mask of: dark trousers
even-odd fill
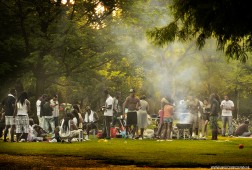
[[[104,139],[106,136],[106,138],[110,138],[110,131],[112,120],[112,116],[104,116],[103,129],[102,137],[103,135]]]
[[[59,121],[58,117],[54,117],[54,119],[55,127],[59,126]]]
[[[5,127],[5,123],[3,122],[1,122],[0,125],[0,139],[3,135],[3,131]]]

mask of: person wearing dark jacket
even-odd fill
[[[15,142],[14,138],[15,122],[17,112],[16,105],[16,97],[17,93],[15,89],[11,89],[10,92],[6,98],[4,99],[3,104],[5,112],[5,123],[4,138],[4,142],[7,142],[7,137],[9,130],[9,128],[11,128],[10,131],[11,138],[11,142]]]
[[[219,109],[220,111],[220,105],[218,101],[217,99],[216,101],[216,93],[215,95],[214,93],[210,95],[210,100],[209,98],[211,106],[210,117],[210,127],[212,130],[212,140],[219,140],[217,139],[218,133],[218,122],[217,124]]]
[[[45,128],[44,130],[48,133],[52,133],[53,135],[55,127],[54,122],[53,114],[52,112],[53,110],[51,106],[50,105],[50,99],[48,96],[45,100],[45,102],[42,107],[42,111],[43,115],[45,118]],[[51,130],[50,132],[50,128],[51,126]]]

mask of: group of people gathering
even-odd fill
[[[189,137],[194,138],[201,138],[205,139],[208,134],[208,123],[212,131],[212,140],[217,140],[218,133],[220,133],[222,137],[227,136],[231,137],[236,136],[242,136],[247,137],[251,135],[248,125],[249,125],[249,121],[247,120],[235,129],[233,129],[233,123],[232,125],[233,120],[234,102],[229,99],[228,95],[224,95],[224,99],[222,101],[218,95],[213,93],[209,98],[205,98],[202,103],[196,96],[188,96],[187,99],[180,100],[177,106],[177,112],[182,113],[189,113],[190,118],[189,118],[187,123],[191,125],[189,128]],[[221,118],[222,126],[220,129],[218,122],[219,118]],[[228,124],[228,131],[226,128]]]
[[[29,118],[29,114],[31,106],[31,104],[28,98],[27,92],[22,92],[16,99],[17,93],[15,89],[11,89],[9,95],[2,101],[3,111],[1,117],[1,123],[5,126],[0,128],[2,138],[2,133],[3,131],[4,140],[2,141],[7,142],[7,138],[10,128],[10,141],[12,142],[41,141],[45,140],[46,136],[52,137],[51,142],[56,142],[68,140],[66,141],[70,142],[75,137],[79,137],[84,128],[87,132],[85,140],[90,140],[88,138],[90,129],[94,128],[95,124],[98,120],[98,116],[97,113],[91,110],[90,106],[86,106],[86,112],[83,119],[78,105],[73,105],[72,109],[66,109],[62,120],[59,120],[59,107],[58,96],[54,95],[51,99],[49,95],[43,94],[36,102],[37,115],[38,119],[38,124],[34,124],[33,119]],[[16,140],[14,137],[16,133]]]
[[[26,92],[22,92],[18,97],[15,89],[11,89],[9,94],[2,103],[4,110],[1,121],[4,119],[5,126],[4,129],[0,129],[2,137],[2,131],[4,136],[4,142],[8,142],[7,137],[10,127],[10,142],[41,141],[49,134],[53,137],[50,142],[61,142],[66,141],[71,142],[73,138],[82,138],[82,140],[90,140],[89,137],[90,130],[94,129],[97,130],[97,123],[99,119],[98,114],[92,110],[90,106],[86,106],[83,116],[77,104],[73,105],[71,109],[65,109],[63,118],[59,121],[59,104],[57,94],[52,97],[45,94],[40,97],[36,102],[38,120],[39,124],[34,124],[33,120],[29,119],[29,114],[31,105]],[[207,127],[209,123],[212,131],[212,140],[217,140],[219,127],[217,122],[221,114],[222,122],[222,136],[226,136],[226,124],[228,124],[228,136],[247,136],[251,135],[248,126],[248,120],[243,124],[233,134],[232,118],[232,113],[234,109],[234,103],[225,94],[223,102],[217,94],[211,94],[209,98],[205,98],[202,103],[196,96],[189,96],[185,98],[177,103],[167,97],[161,99],[161,108],[159,111],[159,122],[157,130],[154,134],[154,138],[168,140],[172,139],[173,125],[175,119],[177,118],[179,123],[185,123],[180,121],[179,115],[183,113],[188,113],[190,118],[186,123],[190,125],[189,128],[189,136],[193,138],[204,137],[208,136]],[[149,105],[144,94],[140,99],[136,96],[134,88],[129,90],[130,95],[126,98],[124,102],[120,102],[121,93],[119,93],[114,97],[111,96],[108,90],[104,90],[105,100],[105,104],[100,108],[103,112],[103,126],[101,138],[111,139],[111,127],[118,125],[121,131],[125,131],[125,138],[140,139],[144,139],[144,131],[148,125]],[[83,131],[87,132],[85,138],[83,138]],[[14,138],[14,131],[16,134],[16,141]]]

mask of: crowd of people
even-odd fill
[[[91,129],[98,133],[98,127],[97,123],[99,119],[98,114],[88,106],[85,108],[85,112],[82,116],[79,106],[77,104],[73,105],[71,109],[65,109],[63,118],[59,120],[59,103],[57,95],[51,96],[44,94],[36,101],[38,124],[34,124],[34,121],[29,116],[31,105],[26,92],[22,92],[18,97],[15,89],[11,89],[9,95],[2,101],[3,109],[3,114],[1,115],[0,126],[1,137],[4,136],[3,142],[8,142],[7,137],[10,128],[10,142],[42,141],[47,140],[48,135],[51,137],[50,142],[70,142],[75,138],[83,140],[90,140],[89,136]],[[174,120],[176,119],[179,124],[187,124],[189,132],[188,137],[195,139],[205,139],[208,135],[208,126],[209,124],[212,132],[211,137],[212,140],[217,140],[219,129],[218,120],[220,116],[222,121],[221,136],[251,136],[248,126],[248,120],[238,127],[234,133],[232,123],[233,118],[234,104],[226,94],[221,102],[219,95],[211,94],[209,98],[205,98],[202,103],[196,96],[190,95],[176,103],[172,99],[165,97],[161,99],[161,108],[158,113],[159,117],[157,130],[153,134],[153,138],[157,139],[170,140],[173,138],[174,128]],[[103,112],[103,117],[102,132],[100,138],[111,139],[111,128],[118,126],[119,131],[125,134],[123,137],[142,140],[144,139],[144,132],[149,125],[148,118],[150,107],[145,95],[138,98],[134,89],[130,89],[129,94],[123,103],[121,100],[121,93],[117,93],[115,97],[111,96],[108,90],[104,90],[105,102],[101,109]],[[180,115],[187,115],[187,119],[184,118]],[[226,124],[228,124],[228,132],[226,129]],[[177,131],[181,130],[177,126]],[[82,136],[85,131],[85,137]],[[14,137],[16,133],[16,138]]]
[[[59,105],[58,96],[54,95],[52,98],[48,95],[44,94],[36,101],[36,106],[38,121],[35,125],[33,119],[29,118],[29,114],[31,106],[27,93],[23,91],[17,98],[17,93],[15,89],[11,89],[9,94],[2,102],[2,107],[0,127],[1,137],[3,136],[3,141],[6,142],[8,141],[7,137],[9,133],[11,143],[12,142],[41,141],[48,140],[49,136],[51,138],[50,142],[54,142],[65,141],[71,142],[72,139],[79,136],[83,130],[87,130],[87,135],[83,140],[89,140],[89,131],[97,126],[94,124],[99,120],[97,113],[92,110],[88,105],[83,120],[78,104],[72,106],[72,109],[66,109],[62,120],[59,120]]]

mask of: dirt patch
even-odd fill
[[[182,170],[186,170],[190,169],[191,170],[190,168],[175,168],[177,167],[169,168],[158,168],[145,166],[141,166],[139,167],[135,165],[125,164],[125,162],[124,161],[123,165],[115,164],[111,164],[109,161],[105,160],[87,160],[83,157],[65,156],[56,156],[46,155],[42,156],[26,155],[16,155],[0,154],[0,169],[17,170],[29,169],[36,170],[46,169],[47,170],[83,170],[81,169],[95,170],[99,169],[100,170],[116,170],[120,169],[124,170],[128,169],[135,170],[141,170],[143,169],[148,170],[152,169],[159,170],[165,170],[163,169],[172,170],[178,169]],[[202,170],[206,170],[209,168],[195,168],[193,169]]]
[[[61,168],[59,167],[66,168],[76,168],[80,167],[85,168],[93,167],[92,168],[106,167],[109,165],[102,162],[104,161],[100,160],[86,160],[82,157],[61,156],[57,157],[58,156],[47,156],[49,155],[43,156],[31,156],[15,155],[1,154],[0,157],[0,167],[6,169],[48,169]]]

